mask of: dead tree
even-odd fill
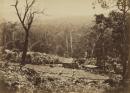
[[[65,35],[66,47],[66,55],[68,58],[69,50],[69,44],[68,37],[68,33],[69,32],[65,31]]]
[[[13,5],[15,8],[17,15],[22,26],[25,32],[25,36],[23,50],[21,62],[21,65],[25,65],[27,63],[25,61],[27,53],[28,48],[29,36],[30,29],[34,20],[35,14],[39,13],[36,11],[32,11],[32,6],[34,5],[35,1],[36,0],[32,0],[30,3],[28,0],[25,0],[26,4],[25,5],[25,10],[23,14],[21,13],[20,12],[18,8],[19,4],[19,0],[16,0],[15,5]]]
[[[72,32],[70,30],[70,46],[71,58],[73,55],[73,41]]]

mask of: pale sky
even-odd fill
[[[52,18],[63,17],[80,16],[93,16],[94,14],[101,13],[105,13],[109,11],[110,10],[105,10],[98,7],[95,9],[92,8],[92,1],[94,0],[36,0],[35,7],[38,10],[46,9],[45,12],[45,13],[50,16],[41,15],[39,18],[43,19],[47,19],[47,18],[51,19]],[[14,7],[10,6],[15,3],[13,2],[16,0],[0,0],[0,18],[11,21],[15,21],[18,20],[16,14]],[[26,0],[18,0],[23,3]],[[22,9],[21,7],[20,9]]]

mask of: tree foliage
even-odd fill
[[[118,54],[120,55],[121,63],[122,61],[123,71],[122,75],[123,77],[123,81],[127,76],[126,77],[127,73],[127,67],[128,63],[127,65],[128,57],[128,52],[127,50],[129,49],[128,44],[129,44],[128,41],[128,36],[129,32],[127,24],[128,24],[127,22],[129,14],[130,6],[130,1],[128,0],[114,0],[116,1],[112,0],[98,0],[97,4],[98,3],[100,4],[102,8],[106,8],[106,7],[102,7],[102,5],[108,6],[107,8],[111,8],[111,6],[113,6],[117,9],[119,10],[116,12],[111,12],[109,16],[112,17],[112,21],[113,21],[111,26],[113,29],[113,35],[112,35],[115,48],[115,51],[119,53]],[[110,3],[111,2],[113,3]]]

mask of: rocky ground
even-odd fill
[[[1,84],[0,85],[0,89],[4,91],[0,93],[11,93],[12,90],[12,93],[82,93],[103,93],[106,89],[110,87],[110,85],[104,82],[109,79],[108,78],[107,76],[104,76],[93,74],[92,73],[83,71],[84,70],[71,69],[60,67],[41,66],[35,65],[27,65],[20,70],[19,64],[13,63],[6,65],[4,61],[3,63],[1,60],[0,71],[0,80]]]
[[[115,92],[122,93],[127,93],[127,89],[123,87],[119,87],[118,76],[117,78],[111,77],[108,75],[90,72],[83,69],[80,69],[66,68],[61,65],[56,64],[41,64],[42,61],[44,63],[44,61],[49,62],[49,63],[52,62],[52,63],[57,61],[57,57],[54,57],[46,55],[42,56],[42,54],[40,54],[40,57],[42,60],[39,61],[40,64],[37,65],[32,63],[30,64],[26,64],[21,70],[19,63],[8,59],[9,60],[4,59],[7,57],[0,59],[0,93],[117,93]],[[71,59],[61,58],[58,59],[66,61],[71,61]],[[38,59],[35,59],[32,61],[35,63],[39,60],[39,56],[38,55]],[[37,58],[36,55],[35,58]],[[53,60],[56,59],[55,61]]]

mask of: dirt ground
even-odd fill
[[[0,93],[117,93],[115,92],[122,93],[127,93],[127,90],[121,87],[121,88],[117,86],[115,82],[111,80],[109,76],[97,73],[89,72],[85,70],[79,69],[65,68],[60,65],[52,65],[46,64],[42,65],[38,65],[26,64],[21,70],[19,63],[13,63],[9,62],[6,65],[7,61],[2,61],[1,59],[0,64]]]

